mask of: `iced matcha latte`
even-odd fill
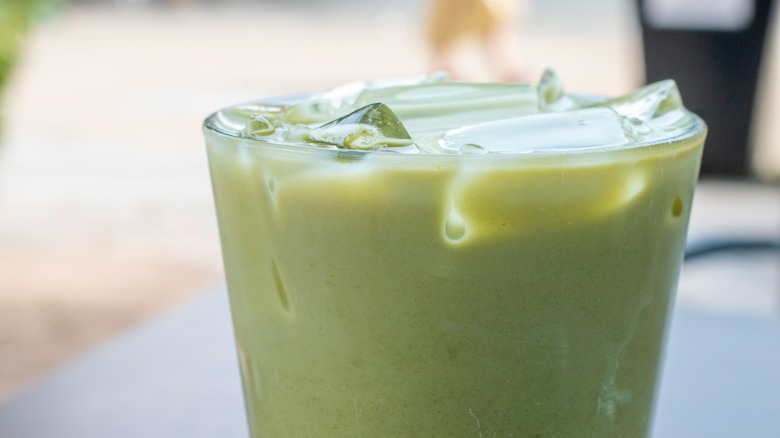
[[[684,108],[674,82],[659,82],[611,100],[564,93],[555,75],[548,72],[539,85],[457,83],[437,76],[406,81],[352,84],[326,93],[257,102],[226,109],[207,118],[205,131],[251,434],[258,437],[639,437],[649,435],[665,329],[678,275],[705,131],[703,122]]]

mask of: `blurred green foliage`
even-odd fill
[[[50,15],[60,7],[64,0],[0,0],[0,96],[8,78],[12,68],[19,54],[24,37],[35,20]]]

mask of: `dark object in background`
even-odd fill
[[[775,0],[637,0],[643,39],[646,81],[651,82],[671,78],[678,83],[686,106],[704,119],[709,127],[701,168],[701,176],[749,177],[749,141],[758,81],[768,24]]]

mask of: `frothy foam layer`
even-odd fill
[[[648,85],[623,96],[609,100],[565,93],[557,75],[548,69],[538,85],[524,84],[496,84],[451,82],[442,74],[397,81],[353,83],[325,92],[287,101],[267,101],[228,108],[207,119],[207,126],[229,136],[255,139],[274,144],[363,151],[385,151],[408,154],[494,154],[559,153],[632,147],[652,143],[660,143],[683,137],[695,130],[699,120],[684,107],[675,83],[669,80]]]

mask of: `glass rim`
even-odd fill
[[[227,110],[243,106],[272,107],[288,106],[301,102],[317,93],[308,93],[286,94],[273,97],[257,99],[223,107],[207,116],[202,123],[203,130],[224,138],[264,147],[273,146],[275,149],[303,153],[324,154],[331,154],[335,152],[343,152],[359,155],[367,154],[381,156],[414,157],[437,157],[442,160],[448,157],[467,157],[471,160],[522,158],[526,159],[548,157],[547,158],[575,155],[589,155],[626,152],[659,147],[674,144],[683,144],[691,142],[700,137],[705,138],[708,132],[708,127],[706,123],[700,116],[686,108],[687,112],[691,119],[691,126],[681,133],[665,138],[634,143],[622,146],[600,146],[578,149],[542,151],[538,150],[522,152],[497,152],[481,154],[470,154],[448,153],[436,154],[428,152],[422,152],[413,154],[396,152],[391,150],[366,150],[323,147],[311,144],[289,144],[267,141],[261,138],[242,136],[239,131],[231,132],[222,128],[215,122],[221,113]],[[606,100],[607,97],[581,93],[570,93],[571,95],[592,99]]]

